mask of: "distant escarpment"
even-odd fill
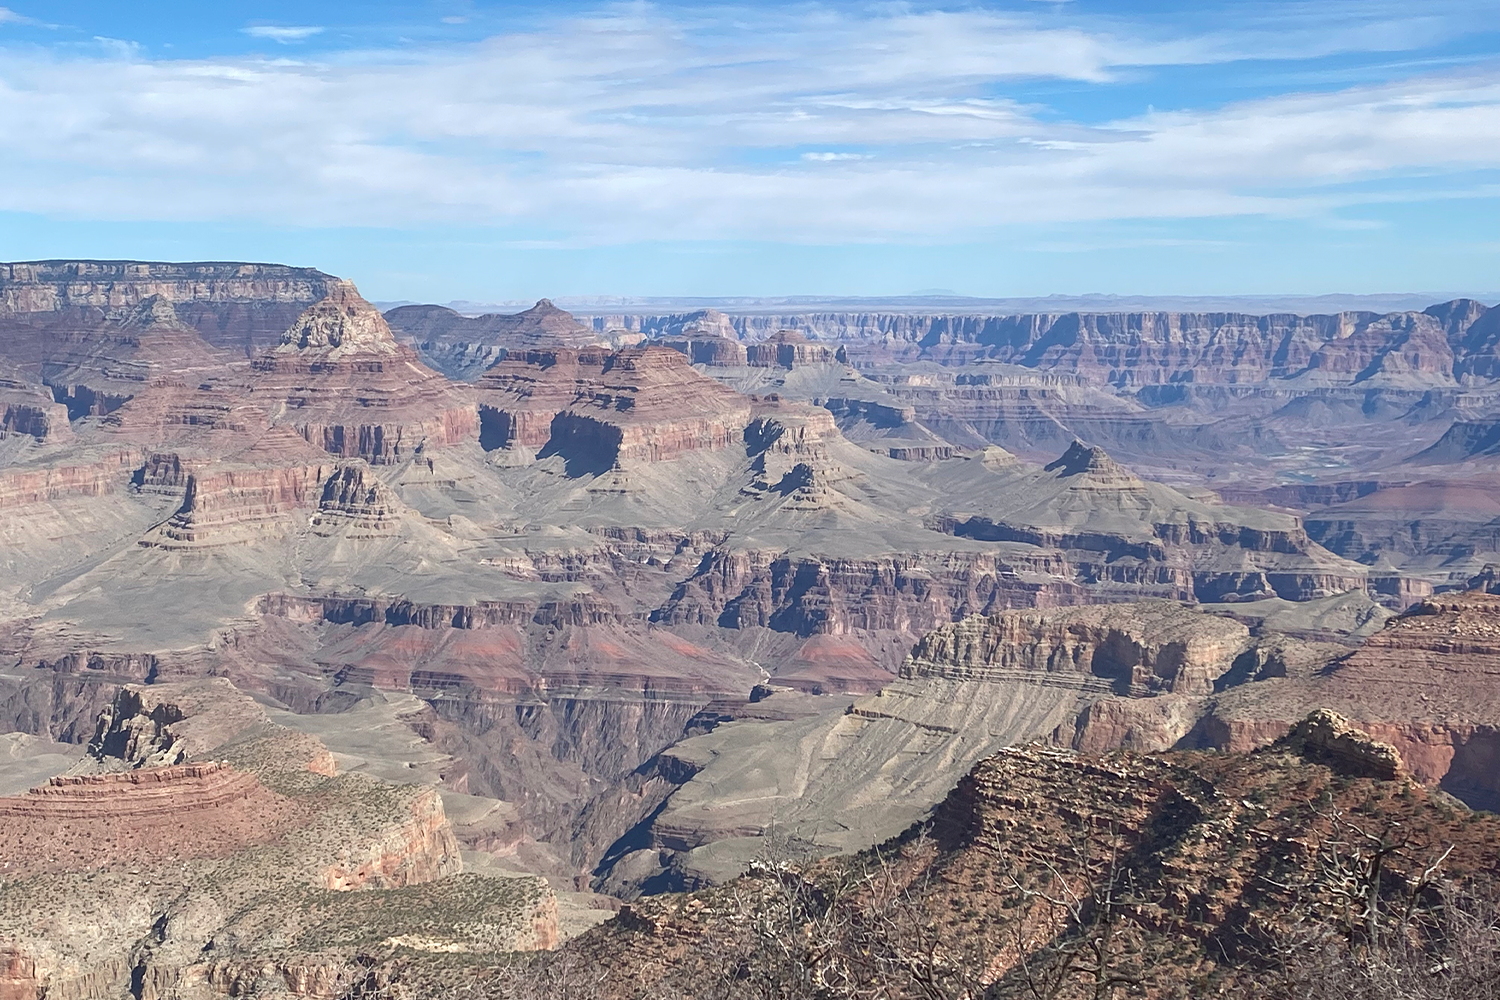
[[[307,306],[325,297],[335,278],[314,269],[270,264],[55,260],[0,265],[0,326],[6,330],[8,343],[0,351],[19,363],[36,364],[46,358],[56,335],[133,309],[154,295],[173,305],[177,315],[209,343],[247,357],[276,344],[279,336]]]
[[[1132,387],[1180,383],[1245,384],[1302,376],[1340,384],[1366,381],[1376,376],[1449,383],[1500,377],[1500,318],[1479,302],[1457,300],[1417,312],[1390,313],[1350,312],[1326,315],[1149,312],[992,315],[859,312],[759,314],[728,317],[724,334],[752,343],[787,329],[826,342],[843,343],[856,363],[929,360],[958,365],[982,358],[1050,371],[1077,372],[1113,386]],[[694,322],[689,316],[611,316],[600,320],[667,337]]]
[[[585,469],[606,469],[622,461],[669,459],[686,451],[724,448],[741,440],[751,412],[750,400],[695,371],[682,354],[656,346],[611,352],[600,350],[530,350],[496,364],[476,384],[480,402],[480,441],[486,449],[519,447],[561,454]]]
[[[532,349],[581,348],[600,345],[601,338],[548,300],[543,298],[532,308],[516,314],[488,314],[470,317],[441,306],[431,305],[400,306],[385,312],[385,319],[399,338],[414,345],[424,361],[451,378],[469,381],[511,353]]]

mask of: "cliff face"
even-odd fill
[[[777,333],[763,341],[749,345],[746,349],[746,363],[752,366],[792,369],[808,365],[831,364],[842,358],[837,349],[824,344],[813,342],[795,331],[785,330]]]
[[[1178,383],[1244,384],[1308,374],[1348,383],[1379,376],[1424,376],[1437,382],[1494,377],[1496,352],[1495,321],[1482,304],[1461,300],[1417,312],[1389,314],[1349,313],[1310,316],[1156,312],[995,315],[872,313],[824,313],[740,316],[728,318],[736,337],[755,342],[785,329],[844,344],[864,358],[961,363],[983,358],[1052,371],[1076,372],[1121,388]],[[689,321],[686,317],[608,317],[631,329],[668,335]]]
[[[410,348],[397,343],[380,313],[361,298],[350,282],[332,283],[327,297],[307,310],[283,333],[280,346],[253,361],[251,393],[273,422],[294,427],[307,441],[334,455],[381,464],[405,461],[420,448],[441,448],[470,440],[478,434],[478,417],[469,393],[420,363]]]
[[[1051,611],[1010,611],[984,618],[971,618],[935,629],[920,640],[900,670],[903,677],[939,677],[953,679],[997,679],[1055,673],[1098,679],[1118,693],[1142,696],[1162,692],[1209,693],[1250,645],[1249,629],[1235,621],[1186,613],[1180,605],[1163,602],[1100,606]]]
[[[136,308],[142,301],[157,296],[176,307],[176,314],[211,344],[248,356],[275,344],[282,333],[305,307],[324,297],[333,278],[314,269],[265,264],[213,263],[159,263],[120,261],[45,261],[0,265],[0,322],[14,321],[38,342],[26,346],[35,357],[46,353],[47,327],[75,325]]]
[[[213,467],[186,475],[182,504],[164,525],[140,541],[142,545],[169,548],[192,548],[207,545],[250,544],[286,527],[286,517],[294,510],[311,506],[319,494],[319,487],[329,469],[321,464],[277,467]]]
[[[692,576],[678,587],[668,602],[652,614],[653,620],[664,624],[714,624],[731,628],[765,627],[801,635],[844,634],[859,630],[892,630],[917,633],[957,618],[1014,606],[1045,606],[1087,600],[1087,594],[1065,580],[1066,564],[1053,554],[1038,552],[1031,561],[984,553],[907,553],[864,559],[788,555],[777,551],[722,547],[710,553]]]
[[[578,322],[568,313],[555,307],[549,300],[542,299],[532,308],[513,315],[489,314],[471,318],[444,307],[428,305],[403,306],[387,311],[385,318],[397,335],[404,341],[414,345],[425,361],[453,379],[471,380],[509,354],[533,349],[582,348],[598,344],[601,340],[593,331]]]
[[[750,417],[750,400],[697,373],[680,353],[650,346],[611,353],[603,351],[530,351],[495,365],[476,383],[481,407],[481,443],[487,448],[524,447],[560,454],[590,468],[607,468],[621,461],[660,461],[688,451],[723,448],[740,440]]]
[[[458,846],[436,791],[334,772],[328,751],[314,739],[269,724],[257,706],[222,682],[126,688],[101,724],[93,753],[100,764],[129,770],[60,778],[23,796],[0,800],[0,837],[23,850],[0,880],[0,939],[6,941],[1,982],[13,997],[112,995],[214,997],[233,995],[266,978],[315,995],[338,995],[368,974],[358,956],[403,944],[436,954],[554,946],[557,938],[556,900],[540,879],[461,876]],[[162,746],[212,754],[210,760],[151,766]]]
[[[67,408],[56,402],[45,388],[21,376],[20,372],[0,364],[0,439],[11,436],[28,435],[40,442],[67,441],[72,437]]]
[[[745,345],[727,337],[695,333],[687,335],[657,339],[653,343],[686,355],[693,364],[700,364],[712,367],[733,367],[745,365],[748,357]]]

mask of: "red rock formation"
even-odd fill
[[[703,334],[693,334],[677,337],[669,337],[654,341],[653,343],[679,352],[687,356],[693,364],[701,364],[712,367],[735,367],[747,364],[747,348],[737,340],[728,337]]]
[[[752,366],[763,367],[777,367],[791,369],[810,365],[835,363],[841,359],[838,348],[810,341],[802,334],[789,330],[783,330],[761,342],[749,345],[746,349],[747,363]]]
[[[9,342],[0,352],[22,354],[21,363],[34,363],[49,354],[53,330],[77,329],[133,308],[154,295],[172,304],[177,314],[210,343],[248,356],[274,343],[299,312],[325,295],[333,278],[313,269],[264,264],[218,263],[157,263],[121,261],[43,261],[0,265],[0,321],[21,321],[14,329],[32,333],[26,343]]]
[[[245,462],[225,462],[186,474],[182,504],[168,521],[139,541],[143,547],[185,548],[230,544],[249,544],[286,525],[286,517],[294,510],[313,506],[320,495],[320,487],[331,466],[323,464],[258,465]]]
[[[723,448],[741,440],[752,409],[748,399],[697,373],[681,354],[657,346],[616,351],[530,351],[497,364],[476,383],[481,405],[481,442],[488,448],[517,446],[550,450],[606,467],[620,461],[669,459],[687,450]]]
[[[87,464],[58,464],[39,467],[25,466],[0,470],[0,506],[8,507],[50,501],[69,496],[98,496],[128,488],[133,470],[141,466],[142,458],[140,452],[134,449],[120,449],[107,452],[95,461]]]
[[[0,799],[0,841],[8,844],[6,876],[24,876],[139,863],[157,858],[164,847],[180,858],[226,857],[251,845],[274,840],[295,819],[296,811],[287,800],[264,787],[255,776],[213,761],[98,775],[53,778],[50,784],[18,797]]]
[[[359,296],[351,282],[333,282],[327,298],[307,309],[283,335],[281,345],[252,362],[251,398],[268,413],[273,422],[295,428],[307,441],[336,456],[362,458],[375,465],[407,461],[418,449],[442,447],[473,439],[478,430],[477,416],[468,392],[420,363],[411,348],[398,344],[378,311]]]

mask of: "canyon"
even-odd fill
[[[812,859],[861,852],[954,808],[951,794],[1021,745],[1058,782],[1103,753],[1266,754],[1315,709],[1330,709],[1394,754],[1400,781],[1455,808],[1497,808],[1500,519],[1491,439],[1500,414],[1499,311],[1465,300],[1402,313],[1248,317],[1230,314],[571,316],[546,300],[517,315],[466,316],[436,305],[375,309],[347,279],[283,265],[57,261],[0,265],[0,835],[24,848],[0,876],[0,996],[235,996],[261,981],[300,995],[344,996],[364,950],[414,961],[623,935],[627,919],[584,933],[620,909],[660,922],[646,897],[751,879],[771,840]],[[38,902],[73,895],[77,937],[53,935]],[[266,883],[322,914],[310,924],[254,893]]]

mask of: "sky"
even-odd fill
[[[1500,296],[1500,21],[1493,0],[1150,0],[1015,0],[1005,3],[484,3],[477,0],[215,3],[156,0],[0,0],[0,166],[0,259],[90,258],[263,260],[313,266],[354,279],[372,300],[503,301],[569,296],[903,295],[926,292],[998,297],[1057,294],[1218,295],[1424,292]]]

